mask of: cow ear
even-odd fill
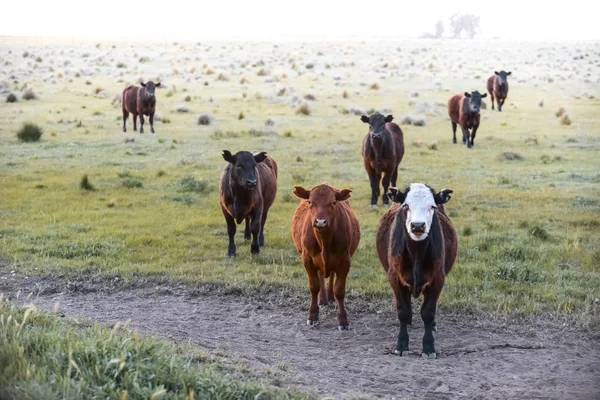
[[[483,93],[485,94],[481,95],[481,98],[483,98],[487,97],[487,93]]]
[[[402,192],[396,187],[390,187],[388,192],[387,195],[393,203],[394,202],[399,203],[403,203],[405,199],[405,194]]]
[[[223,150],[222,157],[223,155],[224,160],[234,164],[236,163],[236,158],[235,156],[231,154],[231,152],[227,150]]]
[[[365,123],[369,123],[370,122],[370,118],[368,116],[364,115],[361,116],[361,121]]]
[[[142,87],[146,87],[146,84],[144,82],[140,82],[140,84]]]
[[[507,77],[509,74],[510,76],[512,72],[510,70],[508,73],[507,71]]]
[[[336,193],[335,197],[337,201],[343,201],[347,200],[351,197],[350,194],[353,191],[348,189],[344,189]]]
[[[161,85],[161,83],[159,82],[157,83],[156,83],[155,87],[160,87]]]
[[[444,204],[448,202],[451,198],[450,194],[454,191],[450,189],[442,189],[439,193],[435,195],[435,203],[439,205],[440,204]]]
[[[301,199],[308,200],[310,193],[310,192],[300,186],[294,186],[293,192],[297,197]]]
[[[470,98],[471,96],[471,94],[467,92],[464,93],[465,97]]]
[[[386,124],[387,123],[392,122],[393,118],[394,118],[393,115],[387,115],[385,119]]]
[[[495,75],[499,75],[499,72],[495,71],[494,72]]]
[[[264,151],[254,155],[254,158],[257,163],[260,163],[264,161],[267,157],[267,153]]]

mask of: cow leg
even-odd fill
[[[335,273],[332,272],[329,278],[329,279],[327,287],[327,296],[328,302],[333,302],[335,298],[334,295],[334,281]]]
[[[129,113],[124,107],[123,110],[123,132],[126,132],[126,121],[129,115]]]
[[[463,132],[463,144],[465,144],[466,143],[468,148],[472,148],[471,147],[470,133],[468,129],[464,128],[462,128]]]
[[[344,306],[345,292],[345,288],[347,275],[350,268],[350,259],[348,258],[343,260],[342,264],[336,273],[336,277],[333,291],[338,303],[338,313],[337,311],[338,329],[341,330],[348,330],[348,319],[346,311]]]
[[[259,246],[262,247],[264,246],[264,228],[266,221],[268,212],[267,210],[263,210],[263,213],[261,219],[260,227],[259,242]]]
[[[261,215],[257,212],[255,212],[251,219],[250,228],[252,237],[251,248],[251,254],[257,254],[260,252],[260,248],[259,244],[258,237],[260,233],[261,219]]]
[[[424,328],[425,330],[423,338],[423,346],[422,353],[423,357],[436,358],[436,352],[434,342],[433,332],[435,321],[435,316],[438,298],[441,291],[440,285],[434,285],[427,287],[423,293],[424,295],[424,301],[421,310],[421,314],[424,324]]]
[[[497,99],[498,105],[498,111],[501,112],[502,112],[502,107],[504,103],[505,99],[498,99],[500,98]]]
[[[137,132],[137,114],[133,113],[132,112],[133,120],[134,132]]]
[[[389,199],[387,195],[388,189],[389,189],[390,181],[392,175],[387,172],[384,175],[382,182],[383,188],[382,202],[385,206],[389,206]]]
[[[151,133],[154,134],[155,132],[155,131],[153,127],[154,117],[154,113],[151,113],[149,116],[149,121],[151,129]]]
[[[334,272],[331,273],[329,279],[329,285],[326,285],[324,275],[319,269],[318,273],[320,285],[319,298],[318,305],[328,305],[333,299],[333,282]],[[331,291],[331,295],[329,294]]]
[[[368,171],[369,179],[372,192],[371,201],[371,207],[376,206],[378,197],[379,185],[379,180],[377,179],[377,175],[374,171],[370,170],[372,171]]]
[[[474,141],[478,127],[479,126],[474,126],[471,132],[471,146],[474,146]]]
[[[394,169],[391,179],[391,186],[394,187],[398,187],[396,186],[397,184],[398,171],[398,167],[397,165]],[[386,190],[386,194],[387,196],[387,192]]]
[[[249,240],[251,239],[250,224],[250,218],[248,217],[246,217],[245,222],[244,240]]]
[[[144,116],[143,114],[139,114],[140,122],[140,133],[144,133],[143,128],[144,120]]]
[[[493,107],[491,107],[493,111],[494,109],[494,95],[490,93],[491,102],[492,106]]]
[[[456,134],[457,124],[453,122],[452,121],[453,138],[453,143],[456,144],[457,142],[456,138]]]
[[[400,322],[400,330],[398,336],[395,353],[401,356],[407,356],[409,349],[409,339],[407,326],[412,324],[412,312],[411,293],[409,289],[401,285],[397,277],[394,272],[390,272],[388,276],[394,295],[396,302],[397,315]]]
[[[302,260],[304,265],[307,272],[309,283],[309,287],[311,298],[308,314],[307,324],[312,325],[317,324],[319,319],[319,312],[318,297],[320,290],[320,283],[319,272],[318,274],[317,269],[313,264],[310,255],[303,251],[302,256]]]
[[[222,206],[221,208],[227,224],[227,230],[229,239],[228,254],[229,257],[235,256],[236,252],[236,247],[235,243],[234,238],[236,231],[236,226],[234,218],[228,213],[226,209]]]

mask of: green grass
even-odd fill
[[[120,109],[109,102],[124,86],[108,76],[114,63],[99,72],[93,82],[112,95],[105,99],[92,97],[82,79],[52,87],[35,77],[31,83],[40,94],[39,102],[0,103],[0,199],[0,257],[18,264],[23,272],[77,275],[89,269],[108,275],[117,274],[129,281],[158,277],[197,286],[246,291],[287,291],[307,299],[307,276],[291,240],[290,221],[298,200],[291,194],[292,185],[311,187],[326,180],[336,187],[353,189],[351,203],[360,221],[362,237],[347,283],[349,303],[358,308],[380,300],[391,302],[391,291],[375,253],[375,231],[385,208],[369,208],[370,189],[360,153],[366,126],[354,114],[340,114],[339,108],[390,109],[398,122],[413,110],[409,102],[411,92],[419,91],[417,102],[441,103],[425,115],[426,127],[404,126],[406,153],[399,170],[399,186],[422,181],[437,189],[452,188],[455,194],[446,207],[459,235],[459,255],[440,300],[442,310],[521,314],[548,313],[586,322],[597,318],[600,291],[600,122],[597,112],[600,94],[579,77],[554,87],[540,77],[519,83],[515,76],[503,113],[485,109],[473,150],[451,143],[451,130],[444,104],[452,93],[464,91],[476,84],[482,92],[485,78],[475,81],[457,75],[454,58],[463,42],[452,42],[436,48],[439,65],[448,65],[448,70],[395,72],[383,81],[362,61],[352,68],[333,65],[323,77],[321,71],[297,73],[288,67],[283,82],[301,94],[312,93],[318,100],[310,104],[311,115],[300,115],[277,94],[279,85],[258,81],[241,86],[237,80],[215,81],[187,84],[183,76],[174,74],[168,82],[198,100],[190,114],[177,114],[169,125],[156,124],[157,135],[133,133],[130,117],[127,134],[121,132]],[[224,163],[221,150],[266,150],[279,164],[278,193],[265,228],[266,245],[258,256],[251,256],[240,225],[237,233],[238,257],[228,260],[226,224],[219,208],[217,186]],[[38,122],[57,136],[45,136],[37,146],[20,145],[13,133],[23,120]],[[157,111],[172,118],[182,96],[167,97],[161,88],[157,92]],[[173,69],[154,59],[140,66],[152,73],[172,74]],[[562,127],[553,112],[565,105],[574,123]],[[94,184],[96,191],[79,191],[79,182],[84,172]],[[211,126],[197,125],[197,116],[205,112],[215,117]],[[370,50],[355,43],[346,46],[359,59]],[[522,76],[540,74],[533,64],[520,63]],[[83,122],[89,133],[60,122],[62,118]],[[344,76],[348,98],[344,98],[334,76]],[[567,59],[577,46],[553,48]],[[263,129],[266,118],[276,119],[275,131]],[[382,43],[382,54],[395,51],[395,45]],[[419,42],[406,42],[407,51],[425,46]],[[472,67],[484,78],[488,72],[483,64]],[[591,91],[595,98],[574,98],[584,90]],[[519,50],[507,45],[506,50],[518,60]],[[544,92],[545,108],[537,107],[540,91]],[[183,51],[164,45],[168,55]],[[101,112],[91,117],[81,106]],[[122,60],[127,65],[139,65],[133,58]],[[367,88],[377,79],[379,91]],[[233,58],[247,54],[236,48]],[[439,88],[431,85],[433,79],[443,82]],[[550,55],[539,62],[553,63]],[[238,120],[239,110],[244,109],[244,119]],[[13,54],[12,62],[25,62]],[[561,73],[558,63],[552,71]],[[123,143],[132,136],[135,143]]]
[[[118,323],[111,329],[94,324],[68,319],[61,319],[49,313],[39,312],[33,308],[20,308],[0,297],[0,399],[90,399],[95,398],[128,399],[275,399],[309,398],[306,394],[278,389],[252,379],[242,379],[223,368],[208,355],[196,349],[178,346],[138,335],[137,331],[129,332],[128,322]]]

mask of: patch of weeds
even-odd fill
[[[208,183],[202,180],[198,180],[193,177],[188,175],[184,177],[180,180],[178,184],[179,186],[178,190],[183,192],[187,192],[202,193],[206,192],[208,188]]]
[[[244,116],[243,112],[240,111],[239,115],[238,116],[238,120],[243,120],[245,118],[245,114]]]
[[[24,100],[33,100],[37,99],[37,95],[34,93],[32,89],[28,89],[23,93],[22,98]]]
[[[161,121],[164,124],[168,124],[172,122],[171,119],[170,119],[167,117],[163,117]]]
[[[288,130],[284,132],[284,137],[291,137],[293,136],[292,131]]]
[[[506,160],[512,161],[516,160],[520,161],[524,159],[520,154],[512,152],[504,152],[500,157]]]
[[[6,101],[8,103],[14,103],[18,101],[18,100],[17,96],[13,93],[11,93],[7,96]]]
[[[196,203],[196,199],[189,195],[185,194],[183,195],[177,195],[172,198],[173,201],[176,202],[182,203],[187,205],[191,205]]]
[[[531,229],[530,233],[535,237],[545,241],[550,239],[550,235],[546,227],[540,225],[536,225]]]
[[[471,227],[469,226],[465,226],[463,229],[463,236],[467,236],[465,237],[471,236],[473,232]]]
[[[43,134],[43,130],[38,125],[31,123],[25,123],[17,133],[17,138],[22,142],[34,142],[39,141],[42,134]]]
[[[281,196],[281,201],[285,203],[290,203],[294,202],[294,198],[295,198],[291,193],[287,192]]]
[[[540,273],[528,264],[517,263],[513,262],[508,262],[497,268],[496,273],[497,277],[502,280],[509,281],[525,283],[535,283],[540,281],[541,277]]]
[[[80,182],[80,188],[83,190],[90,191],[94,191],[96,190],[94,186],[91,183],[89,179],[87,174],[83,176]]]
[[[159,170],[157,173],[157,177],[162,177],[166,175],[166,172],[163,170]]]
[[[304,175],[300,174],[292,174],[292,180],[297,183],[301,183],[305,182],[305,178]]]
[[[130,172],[128,171],[120,171],[118,172],[117,173],[118,177],[123,179],[124,178],[131,178],[132,176]]]
[[[143,187],[143,183],[140,179],[134,178],[127,178],[122,181],[122,186],[123,186],[127,188],[141,188]]]

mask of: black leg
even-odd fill
[[[267,210],[263,210],[263,214],[262,214],[260,227],[259,242],[259,246],[262,247],[264,246],[264,229],[267,217],[268,212]]]
[[[140,133],[144,133],[143,129],[144,119],[143,114],[141,114],[139,115],[140,119]]]
[[[492,107],[491,107],[493,111],[494,109],[494,96],[492,95],[490,97],[491,99]]]
[[[126,132],[126,121],[128,117],[129,113],[124,108],[123,111],[123,132]]]
[[[258,238],[260,231],[260,226],[261,216],[259,213],[255,213],[252,217],[250,225],[251,235],[252,233],[251,252],[253,254],[259,254],[260,250]]]
[[[134,132],[137,132],[137,114],[133,114],[133,120]]]
[[[468,129],[464,128],[462,128],[463,132],[463,144],[465,144],[466,143],[468,148],[471,148],[470,134]]]
[[[457,143],[456,134],[457,124],[453,122],[452,121],[453,138],[453,143],[455,144]]]
[[[250,224],[250,217],[246,217],[245,222],[244,240],[249,240],[251,239]]]
[[[389,199],[387,195],[387,190],[388,192],[391,176],[391,175],[386,172],[384,175],[382,182],[383,188],[382,202],[385,206],[389,205]]]
[[[474,141],[478,127],[479,126],[474,126],[471,133],[471,146],[474,146]]]
[[[236,231],[236,226],[234,218],[227,212],[225,208],[221,207],[224,216],[226,220],[227,226],[227,230],[229,239],[228,254],[229,257],[235,256],[236,252],[236,247],[235,243],[234,238]]]
[[[153,113],[149,115],[149,120],[151,128],[151,133],[155,133],[153,126],[154,118],[154,113]]]
[[[436,352],[434,343],[433,330],[438,296],[441,291],[434,286],[427,288],[424,292],[424,301],[421,310],[421,314],[424,324],[424,330],[422,354],[430,358],[436,358]]]
[[[373,171],[369,172],[369,179],[372,192],[371,201],[371,206],[375,206],[377,203],[378,193],[379,179],[378,181],[376,175]]]

